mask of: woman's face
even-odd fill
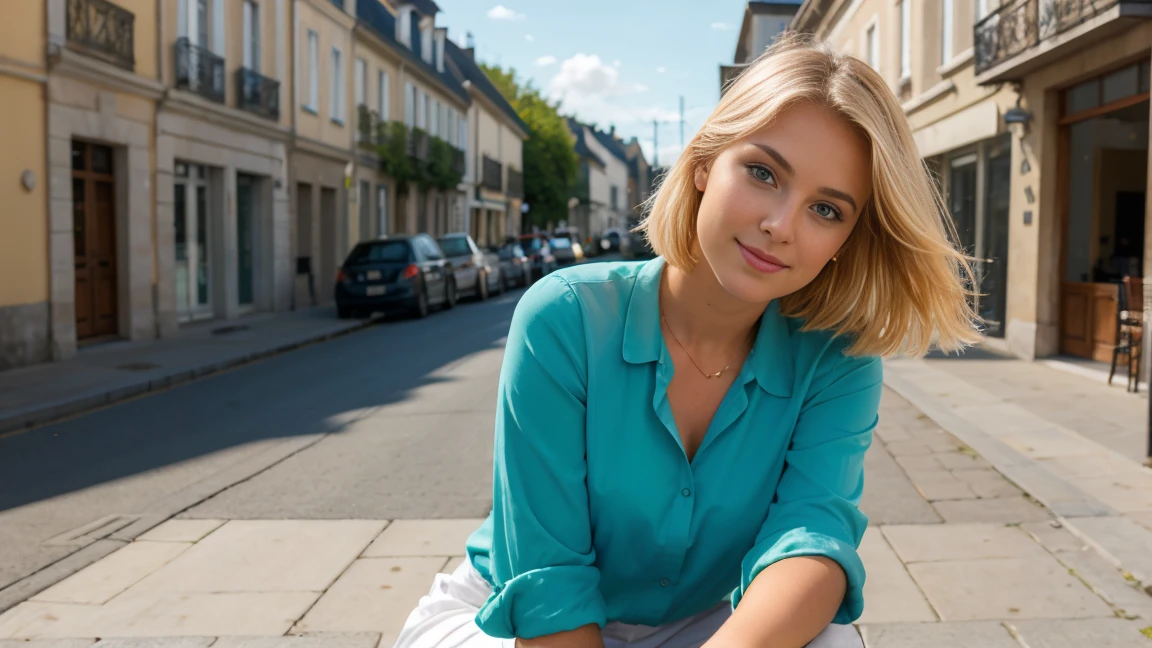
[[[765,303],[796,291],[811,282],[844,245],[872,191],[869,142],[840,117],[817,105],[800,104],[783,111],[770,126],[724,149],[708,169],[697,169],[694,183],[703,194],[697,220],[697,239],[700,251],[723,288],[737,299],[751,303]]]

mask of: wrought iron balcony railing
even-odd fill
[[[1119,4],[1121,0],[1004,0],[1000,7],[976,24],[974,31],[976,73],[980,74],[1037,46],[1043,42],[1082,24]],[[1130,4],[1146,4],[1149,0],[1123,0]]]
[[[204,48],[192,44],[185,36],[176,40],[175,49],[176,87],[186,89],[210,100],[220,103],[225,102],[225,60]]]
[[[408,153],[410,157],[420,161],[426,161],[430,154],[431,140],[427,132],[420,129],[412,129],[409,134],[408,147]]]
[[[504,186],[503,181],[502,166],[500,162],[492,159],[485,155],[482,160],[482,173],[481,186],[492,191],[498,192],[503,191]]]
[[[524,194],[523,189],[523,175],[520,171],[508,168],[508,182],[507,195],[511,198],[523,198]]]
[[[277,121],[280,116],[280,84],[278,80],[266,77],[255,71],[242,67],[237,72],[238,95],[239,97],[238,106],[242,109]]]
[[[68,0],[66,16],[67,24],[67,38],[69,45],[77,46],[85,52],[125,69],[134,71],[134,14],[106,0]]]

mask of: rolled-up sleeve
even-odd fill
[[[510,327],[499,384],[494,455],[494,489],[492,541],[490,570],[495,589],[475,619],[486,635],[503,638],[534,638],[607,621],[592,541],[586,480],[585,430],[587,355],[581,309],[571,285],[561,277],[549,275],[530,288],[519,302]]]
[[[864,481],[864,456],[872,441],[882,389],[882,365],[880,359],[846,357],[835,349],[829,351],[828,368],[817,372],[812,389],[799,415],[775,497],[753,547],[742,562],[741,586],[733,595],[733,606],[738,605],[740,598],[760,572],[773,563],[796,556],[823,556],[834,560],[842,567],[847,579],[847,590],[833,623],[850,624],[862,614],[865,570],[857,551],[867,525],[867,518],[858,508]]]

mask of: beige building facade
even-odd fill
[[[985,322],[986,345],[1027,358],[1063,355],[1110,361],[1121,279],[1143,274],[1143,241],[1147,199],[1148,93],[1152,5],[1145,2],[1073,2],[1062,0],[810,0],[802,6],[791,28],[812,32],[876,67],[903,103],[922,156],[939,181],[964,248],[974,258],[981,289],[976,308]]]

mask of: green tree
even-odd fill
[[[529,128],[529,137],[524,143],[522,156],[525,202],[529,204],[528,222],[540,226],[567,218],[570,193],[579,169],[579,163],[565,117],[561,115],[559,102],[550,102],[529,82],[523,84],[518,81],[514,70],[481,64],[483,70]]]

